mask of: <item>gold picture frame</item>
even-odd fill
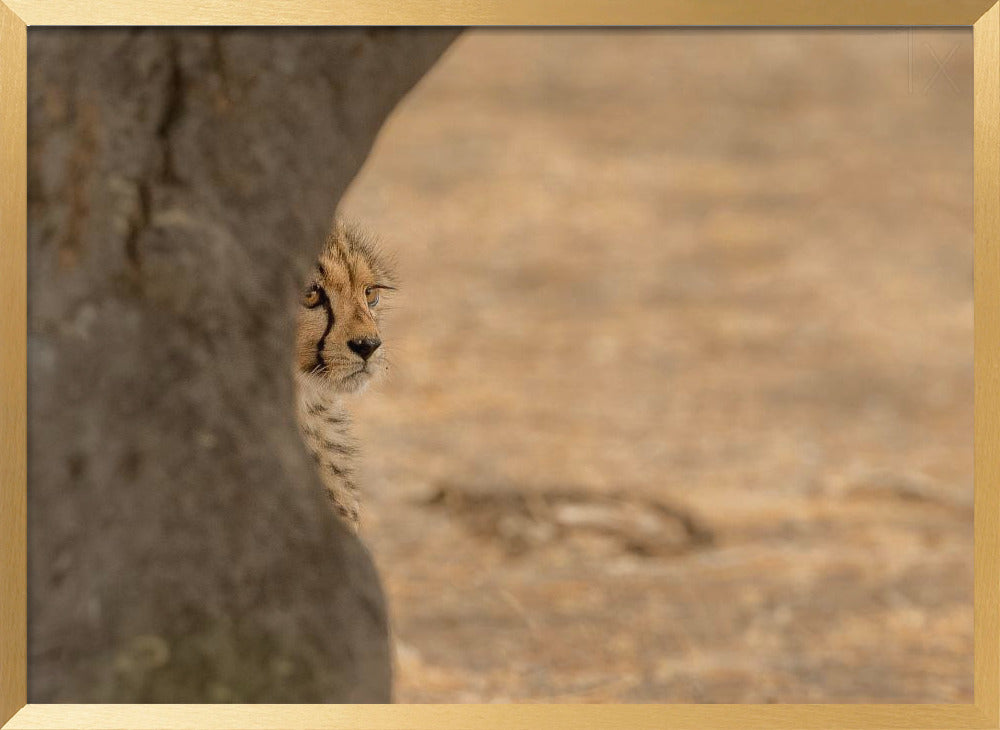
[[[0,429],[0,705],[0,725],[5,728],[192,728],[196,727],[509,728],[561,727],[618,728],[1000,728],[1000,4],[993,0],[783,0],[580,0],[574,3],[482,0],[448,3],[443,0],[403,0],[362,3],[322,0],[208,0],[204,2],[120,0],[0,0]],[[974,618],[974,704],[572,705],[27,705],[26,490],[27,26],[121,25],[570,25],[752,26],[972,26],[974,33],[974,375],[975,379]]]

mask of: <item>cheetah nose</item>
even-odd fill
[[[382,343],[380,339],[376,338],[361,338],[351,340],[347,342],[348,348],[358,355],[366,362],[372,354],[379,348]]]

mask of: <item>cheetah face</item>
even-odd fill
[[[303,292],[297,319],[297,371],[304,377],[342,393],[350,393],[362,391],[372,379],[386,370],[385,348],[379,331],[381,307],[388,292],[394,291],[392,273],[375,246],[355,230],[338,223],[328,239]]]

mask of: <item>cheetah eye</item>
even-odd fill
[[[373,309],[379,302],[379,287],[367,287],[365,290],[365,294],[368,306]]]
[[[326,295],[323,289],[317,285],[313,284],[307,291],[304,297],[303,302],[304,306],[311,309],[317,307],[326,299]]]

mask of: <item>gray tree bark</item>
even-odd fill
[[[31,702],[388,702],[391,678],[386,609],[368,552],[334,518],[294,426],[291,379],[292,315],[303,273],[317,251],[340,196],[361,165],[385,116],[446,48],[456,33],[437,30],[31,30],[29,33],[29,696]]]

